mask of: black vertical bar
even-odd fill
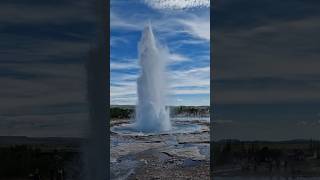
[[[96,39],[96,48],[91,53],[90,57],[87,62],[87,85],[90,114],[89,120],[90,122],[89,134],[86,152],[86,167],[85,171],[86,176],[86,180],[105,180],[109,179],[109,162],[110,158],[109,154],[110,150],[109,123],[109,101],[110,97],[109,78],[109,16],[109,0],[95,0],[96,6],[96,17],[97,23],[96,30],[97,34]]]
[[[210,176],[212,180],[213,178],[213,160],[214,156],[213,152],[214,141],[213,143],[214,135],[214,128],[213,123],[214,119],[214,82],[213,84],[214,76],[214,66],[213,53],[212,55],[213,49],[213,45],[214,41],[213,36],[214,35],[213,30],[213,14],[214,1],[212,0],[210,0]]]

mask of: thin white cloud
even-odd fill
[[[135,104],[137,98],[136,91],[136,82],[134,81],[129,82],[127,81],[120,81],[116,80],[111,82],[110,91],[110,99],[111,97],[110,103],[113,104],[122,104],[131,105]]]
[[[110,39],[110,46],[114,47],[113,46],[121,45],[129,42],[128,41],[128,40],[122,37],[111,36]]]
[[[111,76],[110,87],[110,91],[111,103],[114,104],[119,104],[118,100],[121,99],[121,101],[124,101],[123,98],[128,99],[127,104],[133,104],[132,99],[133,98],[126,98],[129,97],[135,97],[136,95],[136,79],[138,78],[138,74],[134,74],[116,73],[112,72],[110,78]]]
[[[189,93],[190,94],[198,94],[209,93],[210,91],[210,67],[201,67],[197,68],[194,68],[186,70],[177,70],[170,72],[170,86],[173,91],[174,89],[173,93],[177,94],[181,93],[185,94]]]
[[[121,73],[115,72],[111,72],[111,82],[113,82],[120,83],[124,81],[125,82],[129,82],[136,81],[137,77],[138,79],[138,74],[131,74]]]
[[[170,71],[169,73],[170,81],[168,95],[181,95],[204,94],[210,94],[210,67],[193,67],[186,70],[183,69]],[[135,104],[137,99],[136,94],[136,80],[139,75],[125,74],[111,75],[111,85],[110,90],[111,104]]]
[[[208,41],[210,41],[210,22],[209,18],[192,17],[194,18],[186,19],[178,19],[177,21],[185,27],[185,32],[196,38],[202,39]]]
[[[137,63],[135,62],[137,61],[132,61],[134,62],[111,62],[110,65],[110,70],[115,70],[128,69],[126,70],[133,69],[137,69],[138,67]]]
[[[170,59],[169,63],[173,63],[182,62],[188,61],[192,60],[188,57],[181,54],[173,53],[172,52],[169,56],[169,61]]]
[[[210,7],[210,0],[143,0],[144,3],[155,9],[159,9],[163,10],[164,9],[177,10],[195,8],[199,8],[203,7],[207,8]]]
[[[140,23],[133,23],[134,21],[130,21],[127,19],[121,17],[112,11],[110,13],[110,24],[111,30],[114,29],[122,29],[138,31],[136,30],[142,30],[143,26],[143,24],[141,24],[141,20]],[[139,21],[135,21],[137,22],[139,22]]]
[[[115,62],[115,60],[111,60],[110,66],[110,70],[125,70],[139,69],[138,60],[136,59],[127,59],[126,62]],[[170,53],[169,58],[169,60],[168,65],[173,64],[189,61],[191,61],[192,60],[188,57],[184,55],[176,53]]]
[[[151,15],[147,16],[144,14],[136,14],[128,16],[121,13],[114,8],[111,12],[111,32],[120,30],[127,33],[132,32],[136,33],[142,31],[143,28],[148,20],[150,19],[157,38],[162,43],[171,45],[169,51],[170,51],[168,64],[170,69],[168,73],[168,96],[202,95],[206,95],[210,94],[210,70],[209,66],[205,67],[203,63],[203,56],[207,56],[209,62],[209,51],[206,51],[203,55],[196,52],[180,53],[183,52],[180,48],[182,45],[199,44],[209,43],[210,37],[210,22],[208,9],[200,13],[195,13],[184,11],[184,13],[170,18],[166,16],[155,17]],[[136,104],[137,97],[136,86],[136,80],[140,73],[123,73],[116,71],[118,70],[139,69],[138,61],[136,58],[135,61],[111,61],[111,70],[116,70],[111,73],[111,88],[110,90],[111,104]],[[191,2],[198,3],[195,1],[187,1],[179,0],[174,2],[177,3],[176,9],[179,5],[180,9],[196,7],[201,6],[194,4],[195,5],[187,4]],[[158,2],[163,8],[167,6],[164,1],[145,1],[156,6]],[[184,104],[189,102],[190,100],[178,97],[182,99]],[[115,40],[113,43],[122,43],[122,41]],[[180,65],[184,63],[184,66],[169,66],[172,65]],[[176,38],[177,36],[182,37],[187,37],[182,39]],[[128,36],[128,43],[130,43],[130,37]],[[190,64],[194,61],[196,61],[194,65]],[[207,1],[207,8],[209,5],[209,1]],[[172,3],[170,6],[174,6]]]
[[[136,85],[130,84],[129,84],[125,86],[116,87],[118,86],[111,86],[110,89],[110,96],[113,98],[117,98],[122,97],[131,96],[136,94]]]
[[[198,39],[199,40],[204,40],[207,44],[210,39],[210,19],[209,14],[202,15],[186,14],[186,16],[169,19],[166,18],[154,19],[151,18],[152,25],[156,31],[160,32],[164,36],[171,37],[169,36],[174,36],[178,34],[189,34],[193,38],[185,41],[186,44],[195,43],[199,43]],[[130,31],[141,31],[147,22],[147,20],[140,20],[144,18],[139,16],[131,17],[123,17],[114,12],[110,11],[110,25],[111,29],[118,29]],[[180,42],[184,43],[183,41]]]
[[[175,90],[171,90],[169,94],[174,95],[187,95],[202,94],[207,94],[210,92],[207,90],[201,90],[197,89],[195,90],[189,89],[183,90],[179,90],[173,89]]]

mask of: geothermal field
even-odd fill
[[[162,178],[167,179],[186,179],[190,178],[195,179],[209,179],[210,160],[209,143],[209,119],[208,115],[209,107],[170,107],[171,112],[175,117],[171,117],[172,129],[168,131],[158,132],[132,132],[127,129],[118,129],[123,125],[130,123],[130,119],[122,118],[117,118],[126,116],[127,113],[134,112],[134,107],[126,106],[111,107],[111,113],[115,116],[111,119],[110,152],[110,170],[112,179],[122,178],[135,179],[158,179]]]
[[[140,42],[138,46],[139,61],[141,72],[137,80],[137,91],[138,101],[136,106],[119,106],[111,108],[111,151],[110,155],[111,179],[204,179],[209,179],[209,107],[172,107],[166,106],[167,85],[166,66],[168,58],[168,52],[159,44],[154,36],[150,22],[144,29]]]

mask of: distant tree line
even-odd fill
[[[204,116],[209,115],[209,107],[207,106],[178,106],[176,107],[171,107],[171,115],[177,115],[194,116]]]
[[[126,108],[112,107],[114,108],[110,108],[110,114],[111,118],[116,119],[127,119],[133,116],[134,112],[134,111],[135,110]]]
[[[171,116],[181,115],[188,116],[205,116],[209,115],[209,107],[207,106],[171,106],[170,108],[170,112]],[[134,108],[120,107],[111,107],[110,110],[110,114],[111,118],[116,119],[127,119],[133,117],[134,117],[134,112],[135,114]]]

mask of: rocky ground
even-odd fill
[[[111,179],[137,179],[141,180],[148,179],[200,179],[202,180],[209,179],[210,162],[209,143],[209,137],[208,124],[200,122],[193,122],[196,123],[201,123],[204,127],[201,132],[192,133],[167,134],[142,136],[140,135],[126,135],[114,133],[111,134],[111,165]],[[123,124],[125,121],[121,121]]]

